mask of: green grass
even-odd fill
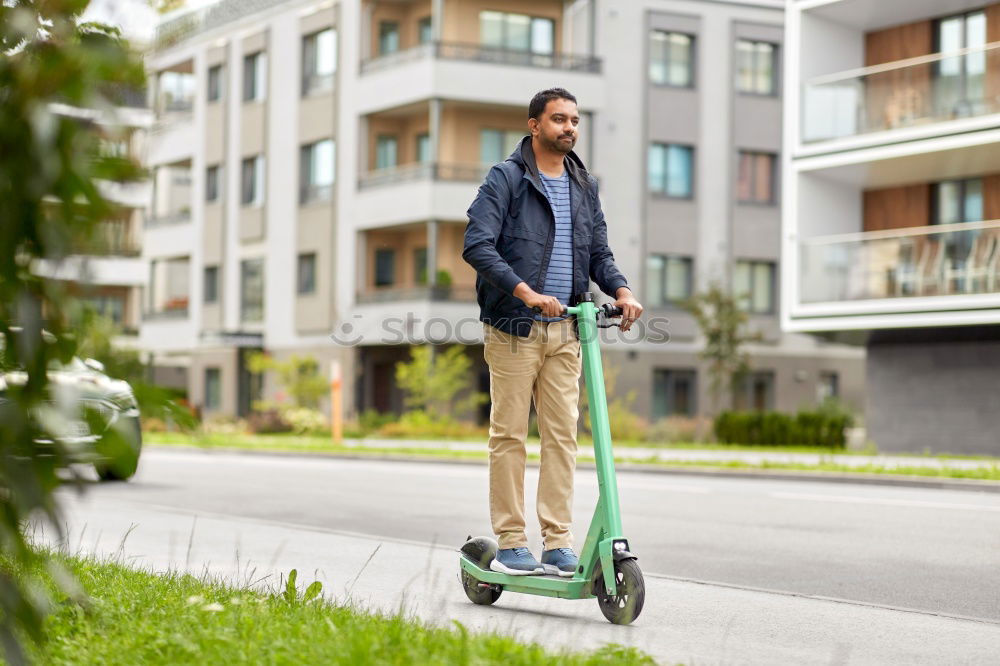
[[[336,446],[326,437],[297,437],[286,435],[208,435],[191,436],[179,433],[146,433],[147,444],[174,446],[193,446],[203,448],[289,452],[310,452],[340,455],[364,455],[368,457],[388,457],[409,456],[434,460],[467,460],[482,461],[487,459],[485,448],[481,451],[465,451],[442,448],[400,447],[389,448],[358,446]],[[807,464],[764,461],[757,463],[738,461],[707,461],[640,459],[617,458],[618,463],[638,464],[669,469],[694,469],[762,472],[769,471],[809,472],[813,473],[905,476],[1000,481],[1000,460],[985,457],[983,466],[973,469],[956,469],[925,467],[894,467],[879,465],[852,466],[823,461],[817,464]],[[792,452],[789,448],[764,449],[756,447],[721,447],[721,450]],[[837,454],[842,452],[828,449],[813,449],[805,451],[810,453]],[[581,456],[582,462],[594,462],[593,457]],[[538,461],[538,454],[528,454],[528,460]],[[581,447],[588,446],[587,442],[581,439]]]
[[[281,585],[267,593],[248,587],[234,587],[214,579],[175,573],[157,574],[124,566],[120,561],[56,556],[77,577],[89,599],[74,600],[57,592],[54,612],[46,619],[47,642],[34,652],[35,663],[120,665],[189,664],[501,664],[548,665],[653,664],[653,659],[634,649],[613,644],[589,653],[558,652],[495,634],[473,634],[456,621],[446,628],[431,627],[400,614],[388,615],[370,614],[328,602],[311,590]]]

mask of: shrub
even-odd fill
[[[247,422],[243,420],[225,416],[217,416],[203,422],[201,431],[205,434],[210,434],[228,436],[248,434],[250,430]]]
[[[283,419],[290,427],[293,432],[298,435],[315,435],[328,434],[329,430],[326,417],[318,410],[306,408],[287,408],[281,411],[281,415]]]
[[[706,440],[711,430],[711,423],[705,419],[675,416],[661,419],[650,425],[646,434],[646,441],[653,443],[687,443],[702,442]]]
[[[397,421],[388,423],[378,429],[377,434],[384,437],[413,438],[463,438],[480,437],[485,435],[486,429],[470,423],[456,421],[448,417],[436,416],[424,410],[410,410],[401,415]]]
[[[714,423],[714,432],[719,442],[730,444],[761,445],[803,445],[833,448],[846,448],[846,431],[853,423],[853,417],[844,410],[822,407],[815,410],[803,410],[794,415],[777,412],[725,411],[717,416]]]
[[[359,414],[358,421],[358,426],[361,432],[366,433],[371,433],[392,422],[396,419],[396,415],[390,412],[383,413],[373,409],[368,409]]]
[[[276,409],[269,409],[267,410],[252,412],[247,420],[248,426],[251,431],[256,434],[270,434],[291,432],[292,428],[290,424],[284,419],[280,411]]]

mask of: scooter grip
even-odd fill
[[[622,316],[623,312],[623,308],[609,304],[604,304],[602,307],[607,317],[618,317]]]

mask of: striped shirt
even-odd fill
[[[568,306],[572,295],[573,257],[571,205],[568,172],[564,170],[560,178],[550,178],[539,172],[540,177],[555,219],[555,236],[542,290],[543,294],[556,297],[564,306]],[[558,321],[564,317],[551,318],[536,314],[535,319],[542,321]]]

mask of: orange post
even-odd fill
[[[331,433],[334,444],[341,444],[343,439],[342,396],[342,383],[340,362],[336,360],[331,362],[330,382],[331,394]]]

